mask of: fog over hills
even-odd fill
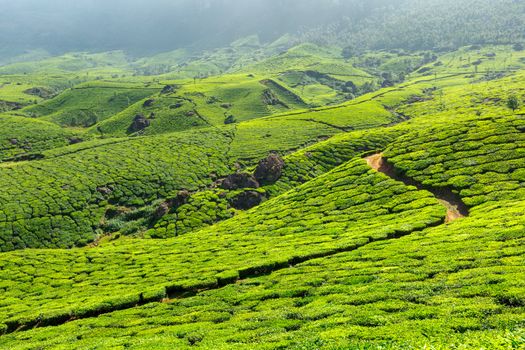
[[[0,40],[12,51],[24,50],[30,48],[41,47],[54,53],[71,50],[97,50],[122,49],[138,53],[167,50],[183,46],[216,47],[230,42],[240,37],[253,34],[259,34],[263,40],[272,40],[287,32],[296,32],[300,27],[324,24],[339,18],[339,8],[349,6],[333,0],[314,1],[310,0],[248,0],[154,0],[150,1],[136,0],[81,0],[72,2],[67,0],[24,0],[16,1],[0,0],[0,4],[5,14],[10,14],[0,24]]]
[[[522,37],[524,32],[523,15],[525,11],[524,1],[508,0],[491,1],[487,0],[370,0],[213,0],[76,0],[0,0],[0,4],[4,17],[0,23],[0,53],[3,57],[21,54],[26,50],[43,49],[53,54],[58,54],[69,51],[91,51],[124,50],[136,56],[171,50],[183,47],[196,49],[222,47],[241,37],[258,34],[262,42],[272,41],[287,33],[292,34],[304,41],[322,41],[329,44],[352,45],[377,49],[394,47],[413,48],[469,44],[473,42],[499,42]]]

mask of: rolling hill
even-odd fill
[[[472,45],[445,52],[376,50],[343,58],[340,48],[303,43],[281,52],[250,37],[197,56],[181,51],[134,60],[120,53],[74,54],[0,67],[1,79],[21,83],[0,87],[0,99],[21,105],[4,109],[0,122],[0,349],[419,349],[519,349],[525,346],[525,86],[525,52],[515,45]],[[28,88],[53,88],[53,94],[31,100]],[[57,77],[44,84],[46,75]]]

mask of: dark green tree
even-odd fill
[[[523,51],[525,48],[523,44],[521,43],[517,43],[513,45],[513,49],[516,51]]]
[[[514,111],[518,109],[520,106],[520,102],[517,96],[514,95],[514,96],[509,97],[508,101],[507,102],[507,106]]]
[[[349,60],[350,59],[358,54],[356,49],[352,46],[348,46],[344,48],[342,52],[342,56],[345,60]]]

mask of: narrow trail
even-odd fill
[[[365,159],[370,167],[377,171],[382,173],[391,178],[397,181],[403,182],[405,185],[417,187],[420,190],[426,190],[432,193],[447,210],[446,223],[452,222],[458,219],[469,216],[469,210],[460,197],[447,188],[437,189],[426,186],[406,176],[396,173],[394,166],[391,164],[384,158],[382,153],[378,153],[367,157]]]

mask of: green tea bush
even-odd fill
[[[443,222],[445,211],[429,193],[407,187],[369,169],[363,160],[357,158],[289,192],[270,200],[255,208],[204,230],[161,241],[121,239],[93,249],[53,250],[28,250],[2,254],[0,258],[0,268],[10,273],[1,276],[6,303],[0,309],[1,318],[5,324],[32,325],[41,313],[44,320],[48,314],[60,310],[61,314],[77,313],[81,305],[90,305],[91,310],[103,312],[114,305],[129,305],[128,300],[137,300],[141,293],[164,286],[168,294],[215,287],[224,281],[265,273],[316,257],[354,249],[372,241],[401,236]],[[159,227],[159,237],[168,231]]]

